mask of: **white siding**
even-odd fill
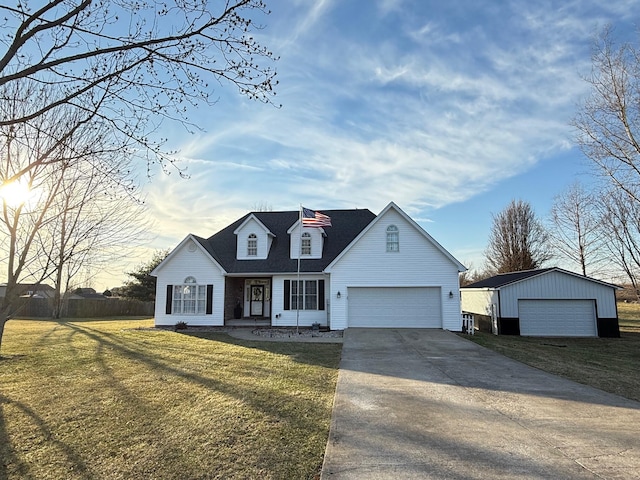
[[[378,218],[375,224],[331,267],[331,329],[343,329],[348,327],[348,308],[347,287],[441,287],[442,327],[449,330],[461,331],[461,323],[458,274],[458,266],[392,207],[383,216]],[[386,252],[386,228],[392,224],[399,228],[399,252]],[[341,291],[341,298],[337,298],[337,291]],[[454,295],[449,299],[449,291]]]
[[[599,318],[617,318],[614,289],[605,285],[561,272],[553,271],[526,280],[502,287],[500,292],[501,312],[501,318],[515,318],[519,317],[518,308],[518,299],[596,299],[597,313]]]
[[[492,303],[496,305],[496,312],[498,312],[498,294],[496,290],[478,289],[467,289],[461,288],[461,301],[462,311],[480,315],[491,316],[491,305]]]
[[[237,248],[236,259],[266,259],[272,242],[272,236],[268,234],[263,225],[253,218],[249,218],[236,232],[237,244]],[[255,234],[257,238],[257,256],[247,256],[248,251],[247,247],[248,241],[249,234]]]
[[[297,280],[297,274],[288,274],[290,275],[273,276],[272,281],[272,297],[273,301],[272,308],[272,326],[279,327],[290,326],[296,326],[297,321],[299,326],[303,326],[308,327],[317,322],[324,326],[328,325],[328,310],[326,306],[326,299],[328,299],[328,288],[329,284],[328,277],[324,275],[316,275],[300,274],[300,280],[325,280],[325,310],[300,310],[298,320],[296,318],[297,315],[296,310],[284,310],[284,280]]]
[[[225,279],[219,266],[197,245],[192,240],[188,240],[171,253],[171,257],[166,260],[157,271],[157,279],[155,313],[155,325],[171,326],[182,320],[189,325],[200,326],[224,325],[224,295]],[[186,277],[193,276],[199,285],[213,284],[213,310],[211,315],[186,315],[166,314],[166,295],[167,285],[183,284]]]

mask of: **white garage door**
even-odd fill
[[[348,292],[348,327],[401,328],[442,328],[441,301],[440,287],[349,287]]]
[[[520,334],[528,336],[597,336],[596,326],[595,305],[594,300],[519,300]]]

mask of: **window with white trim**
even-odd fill
[[[386,230],[386,252],[399,252],[399,231],[396,225],[390,225]]]
[[[285,301],[284,310],[324,310],[324,280],[285,280]]]
[[[177,314],[205,314],[207,293],[206,285],[198,285],[194,277],[190,276],[184,279],[184,285],[173,285],[173,292],[172,313]]]
[[[247,243],[247,256],[257,256],[257,236],[253,233],[248,236]]]
[[[302,234],[301,239],[301,255],[311,255],[311,235],[307,232],[306,232]]]

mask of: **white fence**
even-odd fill
[[[474,318],[473,314],[469,313],[462,313],[462,332],[470,335],[474,335],[475,330],[474,323]]]

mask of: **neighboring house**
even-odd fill
[[[492,333],[501,334],[531,336],[551,336],[620,337],[615,292],[620,287],[558,268],[541,269],[508,273],[495,276],[461,287],[462,311],[487,317]]]
[[[337,330],[353,327],[395,327],[442,328],[454,331],[461,331],[461,319],[458,274],[466,268],[458,261],[394,203],[390,203],[378,216],[367,210],[330,210],[321,212],[331,217],[332,226],[320,228],[301,227],[297,211],[249,213],[208,239],[189,235],[150,273],[157,277],[155,324],[168,326],[183,321],[190,325],[215,326],[230,325],[237,318],[263,319],[273,326],[310,326],[315,323]]]
[[[69,297],[69,299],[81,300],[88,299],[106,300],[107,297],[101,293],[96,292],[96,290],[90,287],[84,287],[82,288],[78,288],[73,291]]]
[[[17,285],[19,296],[25,297],[42,298],[53,298],[55,293],[54,288],[46,284],[19,284]],[[6,294],[7,283],[2,283],[0,286],[0,298],[4,298]]]

